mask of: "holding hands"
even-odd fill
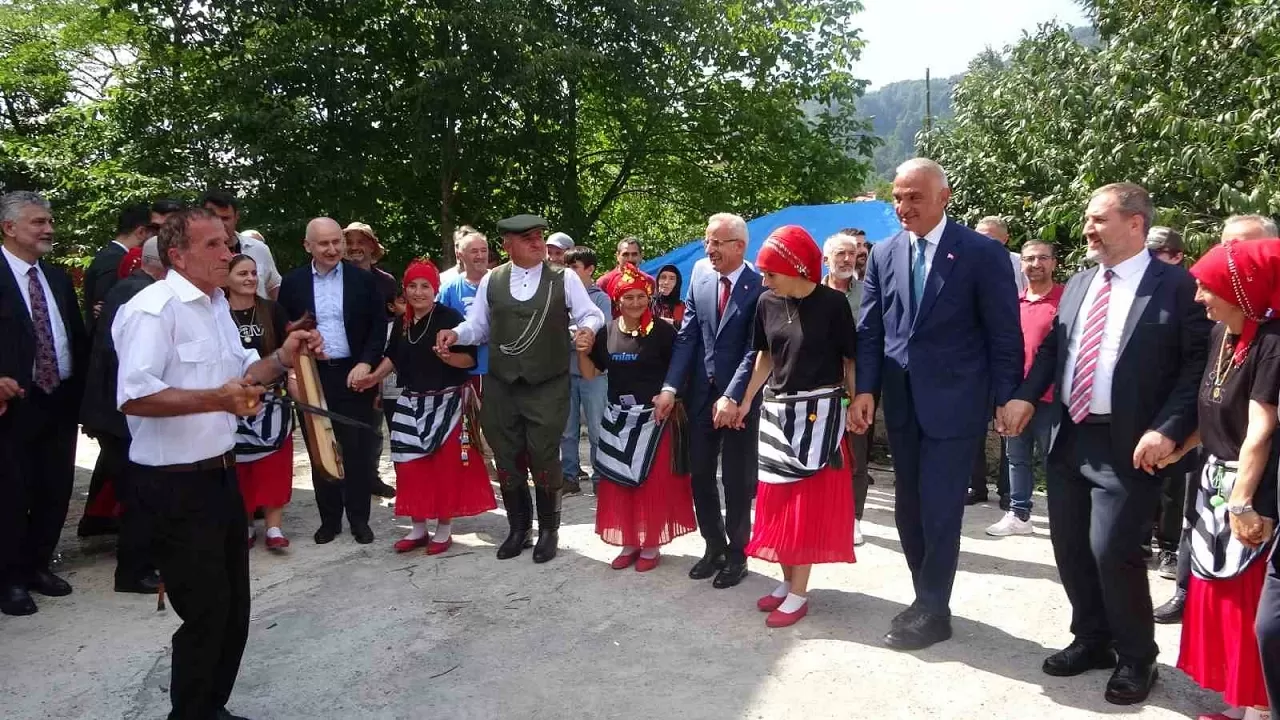
[[[443,329],[438,332],[433,350],[442,359],[447,359],[451,354],[450,348],[458,342],[458,334],[454,330],[448,329]]]
[[[1016,437],[1023,432],[1035,413],[1035,406],[1028,402],[1020,400],[1011,400],[996,410],[995,421],[996,431],[1004,437]]]
[[[731,398],[726,396],[721,398],[716,402],[713,412],[713,428],[744,429],[746,416],[749,411],[749,405],[745,409]]]
[[[663,391],[654,397],[652,401],[655,407],[655,419],[660,422],[665,420],[670,414],[674,407],[675,401],[675,395],[669,391]]]
[[[578,328],[574,334],[573,339],[575,350],[582,353],[590,352],[594,344],[595,333],[588,328]]]
[[[874,395],[870,393],[859,393],[853,398],[847,411],[847,427],[856,434],[866,434],[874,421],[875,411],[875,402]]]

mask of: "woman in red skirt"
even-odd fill
[[[752,538],[745,552],[750,556],[781,564],[784,580],[774,591],[758,600],[757,608],[770,613],[765,623],[772,628],[790,626],[808,614],[807,589],[813,563],[855,562],[852,538],[854,503],[850,472],[851,454],[844,438],[847,412],[840,402],[853,387],[855,328],[850,306],[842,293],[820,284],[821,251],[808,233],[798,226],[783,226],[768,236],[756,260],[767,289],[757,301],[754,336],[756,355],[751,379],[739,410],[716,417],[717,424],[741,427],[757,393],[764,387],[759,436],[759,478]]]
[[[1197,443],[1203,445],[1206,459],[1189,513],[1192,571],[1185,608],[1178,667],[1207,689],[1221,692],[1229,709],[1221,713],[1199,716],[1204,720],[1270,718],[1269,705],[1260,654],[1254,630],[1277,515],[1275,482],[1280,454],[1277,432],[1277,399],[1280,395],[1280,325],[1269,321],[1280,308],[1280,240],[1230,241],[1214,247],[1191,269],[1198,282],[1197,301],[1206,307],[1208,318],[1217,322],[1210,335],[1210,355],[1198,396],[1199,433],[1164,463],[1169,465]]]
[[[611,288],[611,298],[621,313],[591,347],[577,346],[581,375],[588,380],[608,371],[608,400],[592,465],[602,478],[597,490],[596,532],[605,543],[622,547],[611,567],[621,570],[634,564],[637,572],[650,571],[660,563],[660,546],[697,528],[687,465],[681,412],[658,419],[652,399],[660,393],[674,346],[676,328],[670,323],[655,320],[651,309],[655,283],[631,263],[624,265]]]
[[[377,385],[394,369],[403,388],[389,423],[392,458],[397,476],[395,514],[412,518],[412,531],[393,546],[400,554],[425,546],[427,555],[441,554],[450,548],[452,518],[477,515],[497,507],[481,449],[473,445],[475,394],[468,388],[469,371],[476,363],[476,347],[458,346],[439,356],[432,350],[438,331],[455,327],[464,320],[459,311],[435,302],[440,276],[430,260],[416,260],[408,267],[403,280],[407,308],[405,316],[390,338],[386,359],[363,382],[362,390]],[[437,519],[435,533],[428,537],[427,520]]]
[[[291,501],[293,470],[292,416],[288,402],[272,402],[275,393],[269,393],[256,417],[238,419],[236,454],[238,482],[248,517],[248,543],[251,548],[256,542],[254,514],[258,508],[263,508],[266,528],[265,546],[271,550],[283,550],[289,546],[289,539],[282,533],[283,508]],[[276,350],[286,336],[287,317],[282,307],[273,301],[257,296],[258,282],[256,263],[251,257],[242,254],[234,256],[230,263],[227,294],[233,320],[239,329],[243,346],[257,351],[260,357],[265,357]]]

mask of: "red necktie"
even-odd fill
[[[720,276],[720,290],[717,309],[717,321],[722,318],[729,299],[731,288],[731,282],[728,277]]]
[[[1104,281],[1097,294],[1088,314],[1075,364],[1073,387],[1068,407],[1071,419],[1078,425],[1088,416],[1093,393],[1093,382],[1106,322],[1112,279],[1115,273],[1109,269],[1104,272]]]
[[[31,319],[35,333],[36,347],[34,370],[34,379],[36,386],[47,394],[52,392],[60,383],[52,325],[48,305],[42,284],[39,279],[37,268],[33,266],[28,271],[28,290],[30,297]]]

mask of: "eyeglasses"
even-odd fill
[[[733,239],[726,241],[705,239],[704,242],[704,247],[717,249],[726,245],[745,241],[741,239]]]
[[[1052,261],[1055,257],[1053,255],[1043,254],[1038,255],[1024,256],[1020,257],[1023,262],[1030,263],[1037,261],[1046,262]]]

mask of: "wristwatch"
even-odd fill
[[[1252,505],[1248,503],[1240,504],[1233,504],[1227,504],[1227,509],[1230,514],[1238,516],[1246,514],[1255,511]]]

